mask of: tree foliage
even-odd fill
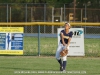
[[[62,7],[64,3],[65,4],[70,4],[74,2],[74,0],[0,0],[0,3],[46,3],[50,5],[51,6],[58,7]],[[100,8],[100,0],[76,0],[76,6],[80,8],[84,7],[84,4],[87,4],[88,7],[93,8]]]
[[[7,13],[6,14],[7,10],[6,12],[7,8],[7,2],[9,6],[8,7],[8,15],[9,15],[10,11],[10,6],[11,8],[11,14],[12,15],[8,16],[9,19],[9,21],[11,16],[12,20],[10,20],[14,22],[19,21],[26,21],[26,17],[27,17],[27,21],[37,20],[41,20],[48,19],[48,21],[51,20],[50,17],[52,13],[51,11],[53,10],[50,8],[48,10],[46,7],[56,7],[54,8],[59,8],[64,7],[64,3],[65,5],[65,7],[68,8],[73,8],[74,6],[75,3],[76,7],[77,8],[85,8],[85,4],[87,8],[95,8],[99,9],[100,7],[100,0],[76,0],[76,4],[75,2],[74,4],[74,0],[0,0],[0,21],[2,22],[7,20]],[[97,18],[98,22],[100,18],[99,12],[100,14],[100,11],[94,11],[94,13],[90,11],[91,12],[86,12],[90,14],[88,15],[91,20],[91,14],[92,16],[96,15],[96,17],[93,17],[95,21]],[[73,12],[73,10],[69,11],[69,9],[67,12]],[[75,17],[79,17],[78,16],[80,17],[80,14],[77,14],[79,15]],[[58,11],[58,10],[54,12],[60,13]],[[76,13],[79,13],[79,11],[76,11]],[[26,8],[26,3],[27,5],[28,8]],[[32,12],[34,14],[29,14]],[[32,4],[27,4],[27,3],[31,3]],[[46,6],[45,8],[45,4]],[[27,10],[27,14],[26,12]],[[45,11],[45,13],[43,12]],[[46,14],[46,15],[44,14],[47,13]],[[66,13],[68,14],[70,13]],[[46,16],[42,16],[44,15]],[[30,17],[31,15],[31,19]],[[39,19],[38,17],[39,15]],[[23,4],[20,4],[21,3]],[[38,8],[39,7],[41,8]]]

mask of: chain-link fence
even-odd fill
[[[12,3],[6,4],[6,3],[4,4],[0,4],[0,22],[39,22],[56,22],[57,21],[61,22],[66,21],[71,22],[75,21],[76,22],[99,22],[100,20],[100,9],[80,8],[76,8],[70,7],[66,5],[63,5],[65,6],[61,8],[57,8],[51,7],[46,4],[35,4],[31,3],[25,4],[17,3]],[[24,27],[24,55],[38,55],[39,53],[40,52],[41,55],[55,55],[55,53],[57,46],[57,28],[63,27],[58,25],[57,26],[51,25],[42,25],[39,29],[38,25],[27,25],[25,26]],[[100,50],[99,52],[100,46],[100,26],[84,26],[78,25],[80,26],[72,26],[73,28],[76,27],[80,28],[84,28],[85,40],[85,50],[86,56],[100,56]],[[40,28],[40,47],[38,45],[38,32]],[[38,51],[38,48],[40,48],[40,50],[41,51]],[[74,12],[75,9],[75,14]],[[74,17],[75,15],[75,19]]]
[[[52,33],[52,28],[52,26],[45,25],[45,29],[44,31],[44,26],[40,26],[41,27],[37,26],[32,26],[34,28],[31,28],[31,26],[28,26],[30,28],[27,28],[27,32],[29,33],[25,33],[24,36],[24,55],[36,55],[40,54],[41,55],[51,56],[53,55],[54,57],[58,44],[57,32],[57,28],[62,27],[60,26],[54,26],[54,30],[53,31],[55,31],[55,33]],[[84,45],[85,55],[88,56],[100,56],[100,49],[99,51],[100,47],[100,31],[99,33],[100,29],[100,26],[84,26],[78,25],[80,26],[72,26],[72,28],[84,28]],[[38,35],[39,34],[40,36],[40,41],[38,38],[39,38]],[[38,32],[39,30],[40,29],[40,35]],[[44,32],[45,30],[45,34]],[[37,41],[39,40],[39,42]],[[39,43],[39,45],[37,44]],[[29,31],[31,32],[28,32]],[[38,49],[39,48],[41,49]]]
[[[44,25],[42,23],[42,26],[40,22],[40,24],[32,25],[31,24],[33,23],[30,23],[30,25],[26,25],[18,26],[16,22],[15,24],[17,25],[11,26],[9,27],[24,27],[24,42],[23,40],[24,46],[24,55],[27,56],[33,55],[34,56],[39,56],[37,55],[46,56],[54,56],[58,45],[57,30],[57,28],[61,28],[64,26],[58,25],[52,25],[53,24],[51,21],[51,25]],[[84,28],[84,44],[85,56],[91,56],[96,57],[94,56],[99,57],[100,55],[100,25],[96,26],[98,25],[95,25],[95,22],[93,26],[92,25],[84,26],[81,24],[83,23],[79,24],[77,22],[77,24],[73,26],[72,24],[72,28]],[[1,25],[0,23],[0,27],[4,27],[6,26],[1,26]],[[54,31],[54,33],[51,32]],[[46,22],[44,23],[46,24]],[[86,22],[85,24],[87,24]],[[45,26],[45,28],[43,27]]]
[[[71,6],[69,6],[65,4],[61,8],[51,7],[47,4],[41,4],[27,3],[29,4],[23,3],[13,3],[5,4],[7,3],[3,4],[1,2],[0,7],[0,22],[38,22],[36,21],[43,22],[47,22],[62,21],[60,22],[65,21],[70,21],[74,22],[72,21],[83,22],[100,22],[100,9],[96,9],[84,8],[86,7],[82,8],[75,8],[75,9]]]

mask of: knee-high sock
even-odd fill
[[[66,67],[67,61],[63,61],[63,68],[65,71]]]
[[[62,61],[61,59],[59,60],[58,61],[61,67],[62,65],[63,67]]]

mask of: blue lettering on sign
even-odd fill
[[[77,30],[75,31],[71,31],[73,32],[73,36],[79,36],[84,33],[83,32],[82,30]]]
[[[11,50],[23,50],[23,47],[22,46],[18,47],[20,46],[13,47],[15,46],[11,47]]]
[[[5,50],[6,48],[6,40],[5,42],[6,38],[6,33],[0,33],[0,50]]]

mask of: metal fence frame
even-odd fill
[[[31,16],[30,18],[31,18],[30,22],[34,22],[32,21],[37,22],[40,22],[38,21],[44,22],[48,22],[48,19],[47,21],[46,19],[47,15],[45,15],[49,12],[47,12],[49,10],[46,10],[50,8],[51,16],[52,17],[50,21],[49,19],[50,22],[54,22],[54,20],[55,22],[54,17],[58,17],[61,19],[59,20],[60,22],[65,21],[70,21],[68,18],[69,16],[67,14],[68,14],[73,13],[74,16],[74,11],[74,9],[76,13],[75,14],[75,18],[77,19],[77,16],[79,13],[80,10],[80,19],[78,21],[83,22],[87,22],[87,18],[90,19],[89,15],[88,17],[90,11],[91,11],[95,12],[93,13],[91,14],[95,15],[95,20],[97,18],[98,18],[98,19],[96,21],[93,22],[99,22],[99,20],[98,20],[99,18],[97,16],[96,18],[97,15],[98,14],[93,14],[96,13],[99,13],[100,11],[100,9],[92,9],[91,7],[91,9],[87,7],[86,6],[85,4],[84,8],[74,8],[71,6],[68,7],[67,4],[63,4],[63,7],[59,8],[52,7],[52,8],[48,6],[48,4],[41,3],[43,4],[35,3],[0,3],[0,9],[1,9],[5,10],[6,14],[5,13],[6,19],[5,23],[6,22],[12,22],[12,17],[11,19],[12,15],[12,8],[16,9],[15,8],[17,7],[14,7],[14,5],[19,4],[19,6],[20,4],[19,9],[20,7],[25,9],[22,10],[26,13],[24,13],[24,18],[23,22],[29,22],[28,19],[29,19],[28,16],[29,18],[28,14],[32,15]],[[39,9],[43,10],[42,15],[43,18],[40,20],[41,19],[33,20],[32,20],[33,8],[35,8],[39,10],[41,10]],[[56,12],[55,11],[60,13],[58,15],[54,13]],[[71,20],[74,21],[76,22],[77,20]],[[67,15],[67,20],[66,18],[66,14]],[[30,10],[27,9],[31,8],[30,9]],[[100,16],[99,14],[98,16]],[[72,18],[74,19],[74,17]],[[88,22],[90,22],[89,20]],[[4,8],[6,9],[3,9]],[[1,11],[2,13],[2,10]],[[28,13],[29,12],[31,13]]]
[[[54,37],[58,38],[57,37],[57,33],[53,34],[52,33],[46,34],[40,32],[40,26],[46,25],[47,26],[53,26],[51,25],[58,26],[62,26],[65,24],[62,22],[57,22],[59,23],[53,22],[55,23],[51,22],[29,22],[25,23],[27,22],[21,22],[23,23],[19,22],[20,23],[16,22],[17,23],[0,23],[1,28],[2,26],[5,27],[9,26],[10,24],[10,27],[20,27],[31,26],[35,26],[35,24],[38,28],[37,27],[38,30],[37,31],[39,32],[35,33],[24,33],[24,36],[33,37],[37,37],[38,39],[37,38],[38,48],[38,56],[42,55],[41,54],[41,47],[40,49],[41,43],[40,45],[41,41],[42,36],[43,37],[47,38],[45,37],[51,37],[49,38]],[[100,31],[99,33],[100,27],[100,23],[70,23],[73,28],[75,27],[76,28],[84,28],[84,26],[90,27],[89,31],[92,27],[92,30],[88,33],[90,34],[85,34],[85,37],[83,38],[90,38],[95,39],[93,38],[97,39],[96,38],[100,39]],[[26,53],[25,55],[27,55]],[[96,29],[97,28],[99,29]]]

